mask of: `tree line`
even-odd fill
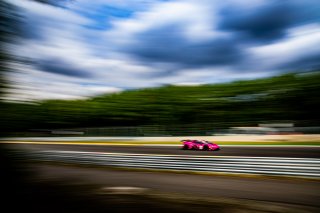
[[[190,125],[196,128],[205,128],[205,125],[222,128],[233,126],[245,126],[268,122],[292,122],[299,126],[318,126],[320,103],[319,92],[320,72],[310,73],[291,73],[275,77],[219,84],[211,84],[195,86],[177,86],[169,85],[161,87],[126,91],[119,93],[102,95],[83,100],[52,100],[33,103],[1,103],[1,128],[3,132],[26,131],[32,129],[62,128],[132,126],[151,125],[173,126]]]

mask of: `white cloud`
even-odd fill
[[[81,99],[90,97],[96,95],[107,93],[113,93],[122,91],[122,89],[120,88],[108,86],[104,84],[99,84],[95,81],[84,81],[80,79],[71,77],[58,75],[44,72],[36,70],[29,66],[18,64],[13,64],[10,66],[14,67],[17,72],[13,72],[8,74],[8,79],[11,83],[11,87],[6,90],[7,95],[3,98],[12,101],[16,101],[20,100],[25,101],[55,99]]]
[[[88,74],[84,76],[78,75],[64,75],[64,73],[52,73],[43,66],[11,64],[12,69],[16,72],[9,73],[8,78],[11,82],[11,87],[8,91],[8,99],[36,100],[53,98],[66,99],[77,99],[107,92],[117,92],[127,88],[136,88],[157,86],[165,84],[192,84],[215,83],[243,79],[250,79],[268,76],[272,74],[270,70],[298,60],[305,56],[320,55],[319,45],[320,41],[320,24],[304,25],[289,29],[283,39],[274,41],[266,44],[235,41],[230,37],[234,36],[235,32],[221,30],[218,25],[223,17],[220,9],[227,6],[239,8],[239,12],[245,12],[262,7],[270,2],[266,0],[256,0],[252,1],[238,0],[213,1],[209,0],[187,0],[167,1],[139,0],[135,1],[125,0],[78,0],[67,4],[66,8],[55,7],[33,1],[17,0],[6,0],[19,8],[27,19],[30,32],[40,34],[42,38],[29,38],[21,39],[18,44],[10,46],[12,53],[23,59],[30,59],[36,62],[49,61],[58,63],[62,62],[74,70]],[[223,40],[241,44],[242,53],[247,53],[241,60],[224,66],[197,64],[188,68],[172,61],[167,62],[142,60],[135,58],[123,49],[127,45],[141,41],[137,35],[143,33],[161,29],[167,26],[176,26],[182,36],[182,49],[191,50],[191,55],[204,53],[209,54],[211,49],[204,51],[197,49],[207,45],[220,45],[213,42],[207,42],[219,38]],[[99,30],[90,27],[100,21],[94,18],[95,12],[104,6],[109,6],[127,10],[133,13],[128,17],[101,19],[110,23],[107,29]],[[197,51],[192,52],[192,48],[183,48],[191,46]],[[158,44],[151,44],[151,49]]]
[[[261,78],[270,76],[270,72],[265,71],[253,72],[239,72],[235,71],[232,67],[225,66],[223,67],[209,67],[198,69],[200,68],[190,69],[183,69],[171,76],[167,76],[159,79],[164,84],[168,83],[176,85],[195,84],[200,84],[221,83],[231,81],[239,80],[252,79]],[[228,78],[224,77],[228,75]]]
[[[134,11],[138,10],[142,10],[146,9],[150,7],[150,5],[154,4],[162,0],[133,0],[135,1],[129,0],[93,0],[95,1],[89,0],[77,0],[76,2],[72,2],[66,5],[72,10],[74,10],[86,13],[94,13],[98,10],[103,6],[108,6],[127,9]]]
[[[199,42],[214,38],[215,37],[228,35],[224,32],[215,31],[214,27],[216,20],[212,17],[215,17],[215,11],[212,7],[212,4],[204,4],[194,1],[172,1],[168,2],[164,2],[152,5],[149,10],[136,13],[131,19],[124,19],[116,20],[111,23],[114,28],[106,32],[106,36],[111,39],[111,40],[123,45],[134,41],[134,36],[139,33],[145,32],[150,30],[172,25],[177,25],[185,36],[185,38],[193,42]]]
[[[253,56],[254,63],[259,63],[260,68],[265,69],[270,69],[293,62],[299,60],[303,56],[320,55],[320,51],[319,47],[320,41],[320,24],[313,24],[308,26],[301,26],[294,28],[288,29],[288,38],[275,43],[254,47],[249,49],[249,50]]]
[[[24,0],[9,0],[11,1],[6,0],[10,3],[13,4],[19,8],[24,10],[24,12],[28,13],[28,15],[36,16],[43,19],[49,19],[54,20],[58,22],[62,22],[65,24],[69,23],[76,24],[90,24],[91,20],[69,10],[58,7],[53,6],[46,4],[38,3],[34,1]]]

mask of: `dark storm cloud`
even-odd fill
[[[71,64],[59,59],[45,59],[47,60],[42,60],[37,62],[35,65],[39,69],[45,72],[47,72],[57,74],[74,77],[85,78],[91,77],[90,73],[89,73],[83,69],[75,67]]]
[[[218,65],[222,65],[235,63],[241,59],[243,53],[236,41],[236,38],[219,38],[199,43],[194,43],[187,40],[183,34],[184,32],[180,26],[175,25],[173,26],[168,26],[155,29],[136,35],[138,42],[131,46],[127,46],[123,49],[135,57],[148,61],[159,62],[166,62],[177,63],[183,66],[197,66]]]
[[[301,25],[312,23],[319,22],[320,18],[320,3],[312,0],[300,1],[270,1],[257,5],[252,5],[244,7],[238,7],[237,5],[223,4],[218,11],[218,16],[215,28],[217,32],[228,33],[228,36],[217,36],[207,40],[198,42],[193,42],[187,39],[185,35],[185,27],[191,23],[185,22],[180,22],[176,24],[169,23],[165,25],[156,26],[135,34],[133,44],[122,46],[120,50],[130,54],[134,57],[145,62],[166,62],[178,64],[183,67],[189,67],[218,66],[225,65],[237,67],[242,67],[249,59],[248,48],[260,45],[286,40],[288,35],[288,29]]]
[[[21,25],[20,32],[24,39],[28,39],[38,41],[43,41],[45,36],[47,36],[43,34],[43,26],[45,26],[45,24],[51,24],[49,23],[44,23],[46,22],[36,17],[28,17],[23,20],[22,21],[23,24]]]
[[[245,13],[241,12],[236,8],[225,8],[220,12],[223,17],[219,25],[219,29],[228,31],[239,32],[245,33],[253,39],[264,40],[269,40],[281,38],[285,36],[284,30],[288,27],[293,24],[295,19],[296,14],[290,5],[285,4],[280,2],[280,4],[276,4],[268,5],[257,10],[250,10]]]
[[[232,31],[235,33],[243,33],[253,40],[269,41],[283,38],[286,34],[286,30],[290,27],[296,26],[310,22],[319,22],[320,18],[320,5],[319,1],[310,0],[302,1],[291,1],[286,0],[282,1],[269,1],[269,3],[260,6],[242,10],[236,7],[231,7],[228,5],[219,12],[222,17],[218,29],[223,30]]]

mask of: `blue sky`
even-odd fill
[[[7,2],[16,6],[21,16],[23,31],[18,43],[9,45],[12,54],[32,62],[27,64],[10,64],[13,71],[7,76],[11,84],[7,97],[11,100],[74,99],[84,98],[103,93],[116,92],[131,89],[160,86],[169,84],[180,85],[193,85],[226,82],[236,80],[261,78],[291,71],[306,71],[320,69],[320,3],[316,0],[249,0],[174,0],[170,1],[144,0],[82,0],[68,1],[59,7],[26,0],[11,0]]]

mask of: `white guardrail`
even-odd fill
[[[316,158],[293,158],[271,157],[244,157],[232,156],[228,157],[218,156],[201,156],[179,155],[164,155],[142,154],[116,153],[86,152],[45,150],[47,151],[33,151],[30,156],[35,160],[59,162],[94,165],[131,168],[142,168],[166,170],[194,171],[203,172],[227,173],[246,174],[275,175],[280,176],[292,176],[301,177],[320,178],[320,159]]]

